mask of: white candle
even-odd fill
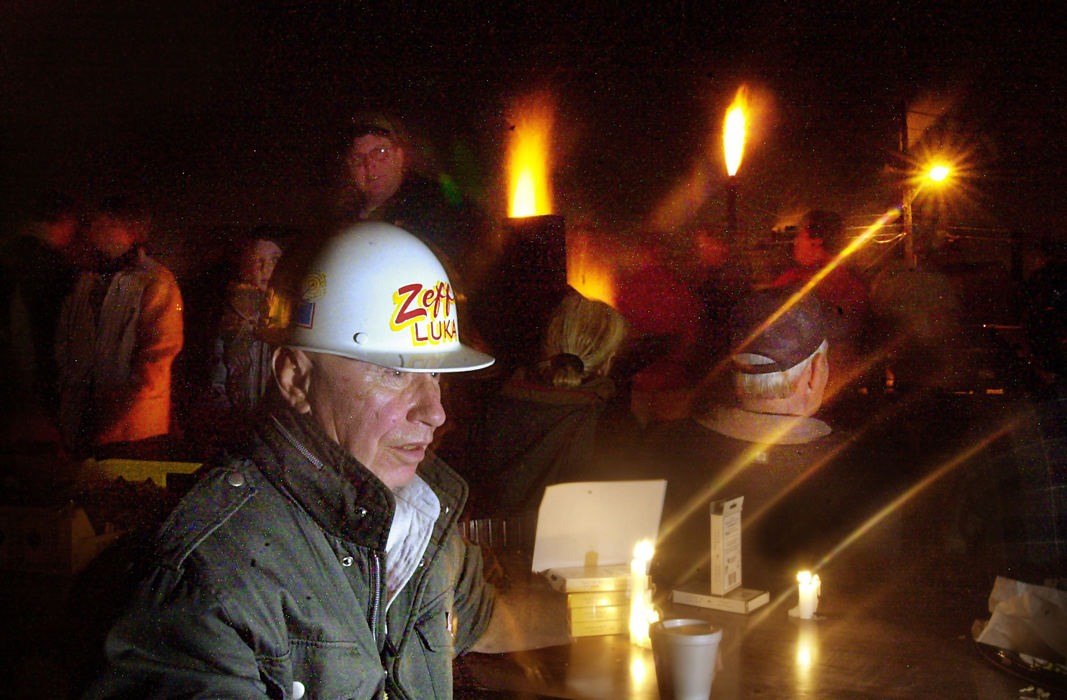
[[[634,557],[631,562],[630,611],[630,622],[629,626],[631,643],[646,647],[650,646],[649,632],[650,600],[650,592],[648,584],[648,567],[654,552],[652,542],[643,539],[634,546]]]
[[[818,605],[818,601],[821,591],[821,582],[818,575],[813,575],[808,571],[802,571],[797,574],[799,600],[796,610],[797,616],[802,619],[811,619],[814,615]]]

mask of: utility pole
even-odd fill
[[[909,268],[914,269],[917,264],[913,225],[912,203],[915,197],[915,189],[907,173],[901,188],[901,229],[904,242],[904,257]],[[900,104],[900,145],[901,159],[902,163],[908,163],[908,149],[909,143],[907,102],[903,99]]]

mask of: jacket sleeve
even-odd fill
[[[480,638],[487,628],[495,605],[495,590],[485,579],[483,572],[483,557],[479,547],[465,542],[455,530],[450,536],[448,544],[450,556],[448,560],[455,563],[453,574],[455,633],[455,650],[457,655],[465,652]]]
[[[224,606],[211,591],[186,581],[179,571],[162,567],[143,583],[134,603],[112,628],[105,643],[106,669],[85,694],[85,698],[198,698],[255,699],[286,697],[278,685],[272,682],[270,690],[258,669],[257,658],[227,614]]]
[[[182,301],[178,285],[170,272],[161,268],[159,277],[144,289],[137,332],[137,345],[133,362],[133,373],[132,380],[139,391],[153,396],[163,391],[169,392],[171,363],[183,346],[183,320]]]
[[[171,381],[172,365],[183,344],[183,315],[181,295],[173,275],[163,267],[154,270],[154,277],[142,292],[133,351],[130,357],[129,378],[122,396],[113,397],[109,411],[102,413],[100,419],[98,442],[115,442],[136,440],[169,433],[171,419]]]

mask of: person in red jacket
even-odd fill
[[[93,218],[88,231],[89,258],[70,295],[65,299],[56,332],[56,357],[59,368],[59,427],[65,449],[74,454],[100,454],[149,457],[156,456],[153,445],[171,431],[171,367],[183,344],[182,299],[173,273],[146,253],[143,247],[149,224],[148,215],[124,199],[110,198]]]
[[[811,290],[828,309],[830,314],[828,333],[833,348],[830,362],[834,383],[828,392],[831,397],[856,374],[859,349],[863,346],[870,306],[868,285],[847,264],[848,260],[840,260]],[[849,242],[842,217],[838,213],[821,210],[813,210],[807,214],[802,225],[793,238],[793,265],[784,271],[772,284],[773,288],[790,292],[800,289],[822,270],[833,263],[835,259],[847,246]]]

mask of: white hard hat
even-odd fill
[[[422,241],[400,228],[380,222],[360,223],[328,240],[305,269],[301,292],[293,310],[291,333],[285,346],[352,358],[398,370],[417,372],[453,372],[477,370],[492,365],[494,358],[460,343],[455,299],[456,295],[440,262]]]

